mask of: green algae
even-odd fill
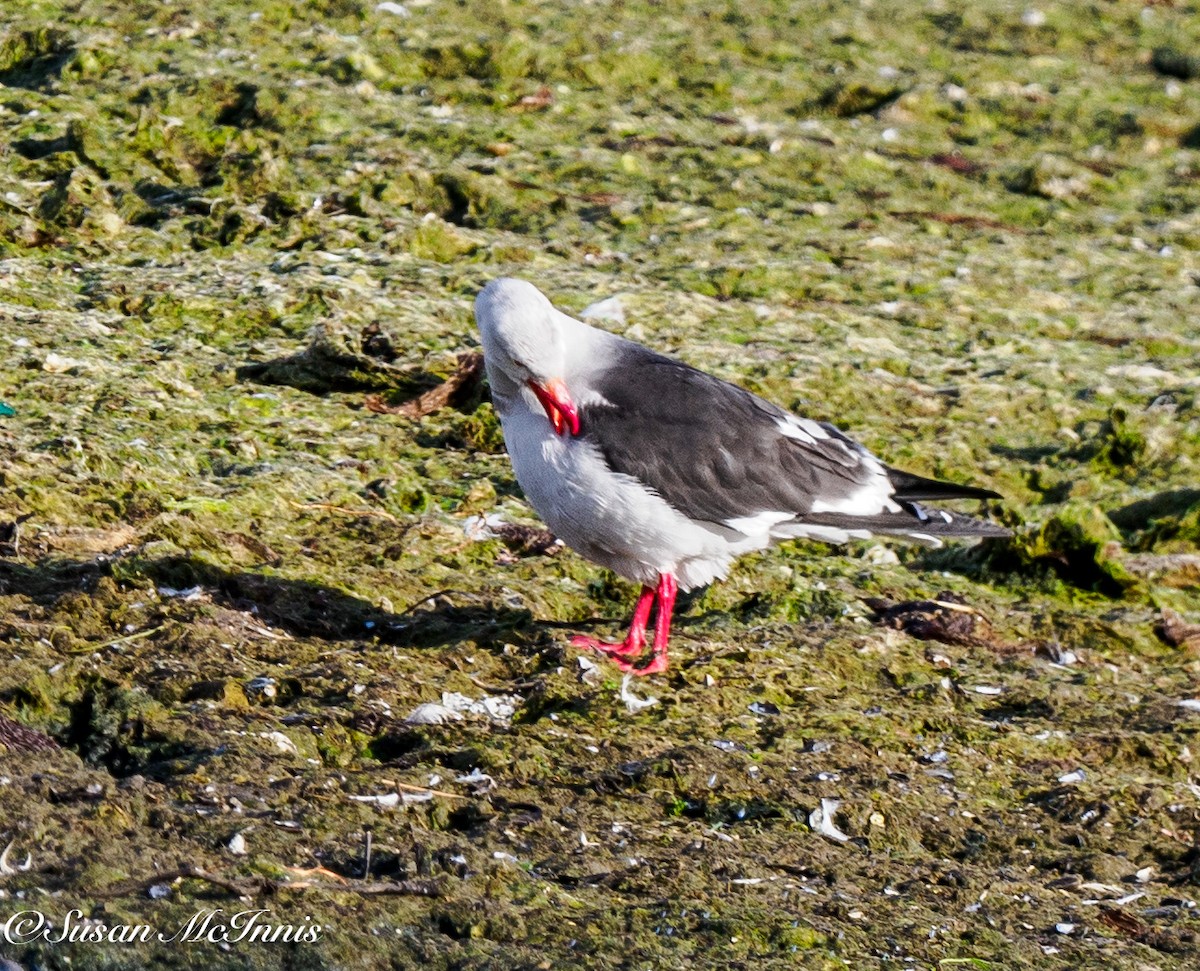
[[[19,891],[163,926],[232,900],[219,886],[187,878],[154,900],[146,884],[178,857],[231,880],[274,880],[262,897],[283,920],[314,913],[331,930],[309,950],[191,948],[184,956],[117,946],[0,948],[28,966],[411,967],[935,966],[1181,968],[1195,964],[1194,857],[1192,770],[1196,657],[1155,637],[1159,606],[1197,620],[1195,255],[1200,98],[1183,55],[1197,34],[1187,5],[924,5],[407,4],[407,17],[356,0],[205,7],[29,0],[0,27],[0,321],[2,399],[13,408],[0,427],[0,713],[57,739],[60,750],[4,754],[0,839],[32,868],[0,877],[6,914]],[[476,398],[413,421],[364,409],[365,391],[396,405],[434,387],[476,343],[469,306],[480,284],[501,273],[529,276],[572,311],[619,292],[628,333],[815,417],[836,421],[896,466],[996,488],[988,513],[1017,532],[1012,543],[927,552],[795,544],[740,560],[728,581],[681,600],[669,674],[634,687],[659,703],[630,714],[608,669],[588,676],[566,633],[614,634],[636,590],[569,553],[536,556],[466,529],[480,515],[534,524],[508,467],[494,411]],[[945,590],[985,618],[986,644],[929,642],[873,624],[862,598],[926,599]],[[517,698],[514,718],[407,725],[405,715],[446,691]],[[293,867],[360,879],[370,830],[373,880],[434,880],[440,897],[363,894]],[[396,784],[453,793],[389,809],[349,798],[397,792]],[[821,799],[836,799],[845,844],[812,831]],[[1106,923],[1093,897],[1141,923]]]

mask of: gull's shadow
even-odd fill
[[[256,623],[299,637],[430,649],[470,640],[486,650],[526,628],[530,639],[539,637],[529,612],[494,603],[482,596],[460,591],[438,591],[400,612],[386,611],[363,599],[315,582],[223,568],[189,555],[140,558],[131,554],[75,559],[55,554],[28,563],[0,555],[0,597],[21,596],[36,606],[43,625],[71,628],[84,600],[94,598],[103,611],[115,592],[104,578],[135,583],[116,597],[140,600],[147,580],[161,591],[168,588],[163,607],[182,624],[223,621],[213,615],[213,605],[253,616]],[[31,727],[79,756],[88,765],[122,779],[135,775],[166,780],[194,770],[222,753],[205,734],[165,728],[141,717],[125,677],[100,672],[80,678],[74,690],[49,703],[20,684],[8,685],[0,695],[0,704],[18,713],[31,704],[40,709],[29,719]],[[0,615],[0,642],[25,625],[14,615],[11,629]],[[194,587],[203,592],[203,602],[191,604],[177,595]]]
[[[263,623],[297,637],[330,640],[372,640],[408,647],[436,647],[472,640],[483,645],[533,622],[529,611],[505,606],[466,591],[437,591],[400,612],[388,611],[354,595],[312,581],[219,567],[196,557],[178,555],[153,558],[109,557],[75,560],[57,556],[43,557],[31,565],[0,557],[0,595],[21,595],[50,610],[66,594],[93,591],[101,578],[118,572],[123,577],[135,576],[152,581],[156,588],[183,590],[198,587],[218,605],[252,614]],[[478,603],[461,603],[477,597]]]

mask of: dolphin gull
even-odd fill
[[[789,537],[841,543],[878,534],[901,537],[936,546],[946,537],[1001,537],[1009,531],[992,523],[920,505],[926,500],[1001,498],[990,490],[937,481],[890,468],[833,425],[793,415],[750,392],[628,340],[590,326],[557,310],[539,289],[520,279],[502,278],[490,282],[476,298],[475,309],[490,386],[514,472],[529,502],[556,535],[579,553],[642,586],[627,636],[615,644],[577,635],[570,643],[606,653],[621,670],[643,675],[664,671],[675,595],[724,577],[734,557]],[[651,657],[641,666],[651,613],[657,604]]]

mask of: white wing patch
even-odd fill
[[[749,516],[726,519],[724,523],[727,527],[748,536],[766,536],[770,535],[774,527],[780,523],[793,518],[795,514],[790,512],[766,511]]]
[[[838,513],[847,515],[868,516],[900,511],[901,507],[891,499],[893,490],[885,469],[877,459],[857,443],[834,441],[828,447],[841,445],[847,457],[857,460],[872,473],[871,480],[855,492],[833,498],[815,498],[810,509],[811,513]],[[822,440],[828,441],[831,437],[825,428],[818,422],[788,414],[776,421],[777,427],[781,435],[809,445],[815,445]]]
[[[887,512],[900,512],[901,506],[892,500],[893,489],[884,467],[871,455],[863,450],[860,461],[872,472],[871,480],[854,492],[833,498],[815,498],[811,507],[811,513],[836,513],[858,516],[872,516]]]
[[[873,535],[868,529],[850,529],[832,526],[801,523],[792,523],[778,530],[773,534],[776,538],[799,538],[817,540],[837,544],[843,544],[852,539],[869,539]]]
[[[777,429],[785,436],[809,444],[814,444],[819,440],[829,439],[828,433],[817,422],[791,415],[787,415],[783,418],[777,420]]]

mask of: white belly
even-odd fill
[[[766,545],[767,539],[732,542],[719,531],[688,519],[635,479],[611,471],[596,448],[584,439],[556,435],[546,417],[516,404],[501,411],[502,426],[513,469],[526,497],[553,532],[573,549],[630,580],[653,585],[661,573],[675,574],[681,589],[688,590],[724,576],[734,555]]]

